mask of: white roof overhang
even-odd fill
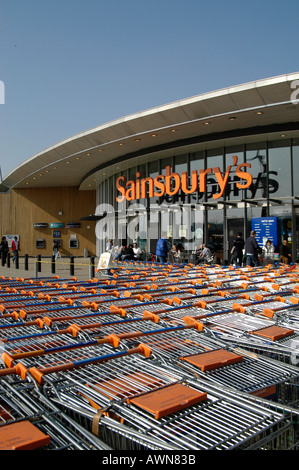
[[[77,186],[81,189],[94,189],[96,183],[95,174],[100,169],[143,155],[148,155],[150,159],[156,151],[171,148],[179,148],[199,142],[224,141],[237,142],[246,135],[267,134],[289,130],[288,137],[298,136],[299,122],[299,102],[294,100],[294,83],[299,90],[299,72],[257,81],[195,96],[124,117],[99,126],[71,137],[44,150],[33,156],[18,166],[3,179],[2,188],[12,189],[34,187]]]

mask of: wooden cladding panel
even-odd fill
[[[77,187],[57,187],[53,188],[34,188],[13,190],[8,194],[0,194],[1,226],[1,236],[4,234],[18,234],[20,237],[20,256],[27,254],[32,255],[40,254],[45,255],[52,255],[53,229],[50,228],[50,223],[64,223],[64,228],[57,228],[61,233],[62,244],[61,255],[70,255],[83,256],[84,248],[87,249],[90,255],[95,255],[96,249],[95,222],[80,221],[80,218],[95,212],[96,206],[96,191],[79,191]],[[70,249],[69,244],[70,234],[76,234],[79,242],[79,249]],[[46,249],[36,249],[36,239],[45,239],[46,245]],[[66,223],[77,222],[81,224],[80,228],[66,228]],[[34,223],[47,223],[49,228],[34,228]],[[63,214],[59,215],[60,210]]]

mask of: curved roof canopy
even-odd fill
[[[180,149],[200,142],[209,143],[221,142],[238,143],[240,138],[245,142],[244,136],[249,139],[258,134],[269,137],[283,131],[289,137],[299,137],[299,102],[294,100],[294,84],[299,90],[299,72],[247,83],[199,95],[117,119],[69,138],[48,148],[26,160],[6,176],[2,183],[2,190],[33,187],[77,186],[84,190],[95,189],[105,168],[113,166],[114,170],[118,164],[143,156],[142,163],[146,154],[150,159],[155,152],[170,149]]]

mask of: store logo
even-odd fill
[[[190,188],[188,183],[189,177],[186,171],[180,175],[175,172],[171,172],[171,166],[166,166],[166,175],[159,175],[154,178],[148,177],[140,179],[141,173],[137,172],[135,181],[131,180],[127,181],[124,176],[119,176],[116,182],[116,187],[120,194],[115,198],[119,204],[125,200],[130,201],[156,197],[162,197],[166,195],[174,196],[181,190],[184,194],[192,194],[198,191],[201,193],[206,193],[206,183],[207,175],[214,174],[219,185],[219,192],[214,194],[212,199],[219,199],[223,194],[229,179],[231,171],[235,167],[235,174],[239,179],[236,184],[237,188],[242,189],[248,188],[252,183],[253,179],[251,174],[243,170],[244,167],[252,168],[250,163],[244,163],[238,164],[238,157],[233,155],[233,164],[227,167],[225,174],[222,173],[219,167],[210,168],[203,170],[194,170],[192,171]],[[245,180],[245,182],[240,182],[240,180]]]
[[[4,82],[0,80],[0,104],[5,104],[5,87]]]
[[[294,88],[294,90],[291,95],[291,102],[294,104],[298,104],[299,102],[299,80],[294,80],[290,85],[293,90]]]

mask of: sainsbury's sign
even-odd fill
[[[136,172],[136,180],[130,180],[128,182],[124,176],[117,177],[116,186],[120,194],[116,197],[116,201],[120,203],[125,200],[130,201],[155,197],[162,197],[166,194],[171,196],[176,194],[180,191],[186,194],[191,194],[197,191],[204,193],[206,190],[206,176],[210,174],[214,174],[219,185],[219,192],[212,195],[214,199],[219,199],[223,194],[229,179],[230,174],[234,167],[235,174],[239,180],[236,180],[236,186],[240,189],[246,189],[251,185],[253,180],[252,175],[245,168],[251,168],[251,163],[244,163],[238,164],[238,157],[233,155],[233,164],[228,166],[224,175],[218,167],[208,168],[197,171],[196,169],[192,171],[190,185],[188,181],[189,177],[187,171],[180,174],[171,171],[171,166],[166,166],[166,175],[159,175],[154,178],[150,177],[140,178],[140,173]]]

